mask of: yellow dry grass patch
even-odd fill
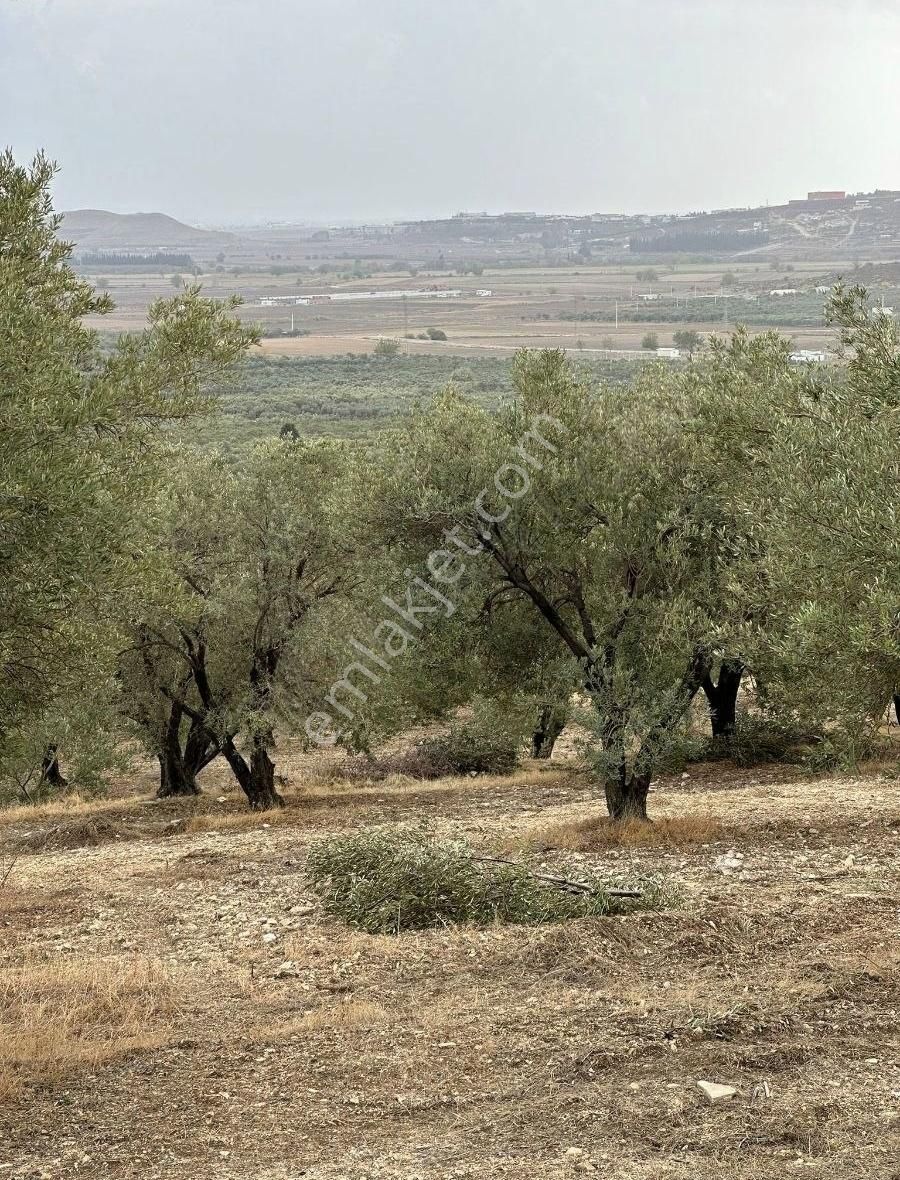
[[[134,1051],[160,1047],[169,1037],[162,1020],[174,1010],[174,990],[170,976],[160,963],[141,957],[124,964],[101,959],[78,958],[52,962],[30,962],[0,970],[0,1098],[15,1097],[26,1085],[50,1083],[79,1068],[96,1066]]]
[[[614,848],[690,848],[725,838],[726,834],[722,824],[711,815],[699,813],[659,818],[650,823],[635,820],[617,823],[604,816],[595,816],[584,820],[564,822],[530,830],[525,839],[526,846],[584,852],[599,851]]]
[[[225,814],[204,813],[191,816],[179,829],[179,833],[196,833],[214,831],[224,832],[245,831],[267,827],[294,824],[301,822],[301,815],[295,810],[274,810],[263,812],[249,810],[245,812]]]
[[[22,803],[0,808],[0,826],[9,826],[24,822],[35,823],[47,819],[62,819],[127,810],[134,802],[117,798],[99,798],[91,796],[85,796],[77,792],[70,792],[58,798],[35,804]]]
[[[255,1031],[254,1040],[261,1043],[277,1043],[294,1035],[329,1030],[370,1029],[388,1022],[388,1013],[382,1006],[368,1001],[347,999],[336,1004],[327,1005],[311,1010],[300,1017],[269,1025],[259,1026]]]

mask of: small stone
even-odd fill
[[[697,1080],[696,1084],[699,1090],[703,1093],[710,1103],[714,1103],[724,1100],[732,1098],[737,1094],[737,1089],[732,1086],[701,1080]]]
[[[277,935],[273,932],[268,932],[263,934],[262,939],[263,942],[269,944],[274,943],[277,939]]]
[[[584,1149],[572,1146],[566,1149],[565,1154],[568,1157],[573,1158],[581,1158],[584,1154]]]
[[[224,796],[219,796],[216,801],[220,804],[223,804],[227,802],[227,797],[223,795]]]
[[[723,874],[728,875],[736,871],[744,868],[743,861],[743,854],[735,852],[733,849],[727,853],[716,858],[713,863],[715,868]]]

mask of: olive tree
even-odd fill
[[[494,416],[452,391],[382,442],[373,477],[373,525],[405,564],[415,555],[429,573],[408,583],[406,601],[412,611],[425,586],[439,587],[451,616],[461,595],[517,603],[564,650],[573,679],[592,702],[597,740],[595,762],[603,782],[608,810],[615,819],[646,818],[647,793],[657,763],[710,669],[730,641],[728,568],[735,556],[727,515],[705,472],[706,444],[690,425],[694,409],[684,386],[659,367],[643,375],[633,387],[594,389],[579,378],[559,351],[520,354],[513,365],[517,400]],[[515,662],[521,652],[511,647],[502,656]]]
[[[47,714],[79,707],[87,684],[103,685],[111,675],[117,650],[154,574],[143,543],[141,508],[160,477],[156,442],[163,426],[189,418],[208,404],[204,386],[239,358],[252,338],[230,313],[232,305],[206,300],[195,287],[151,307],[147,331],[123,338],[109,351],[102,350],[98,334],[84,325],[85,316],[103,316],[113,307],[108,295],[98,295],[70,267],[71,246],[57,237],[61,218],[53,213],[49,189],[55,167],[42,155],[23,167],[7,152],[0,153],[0,577],[0,759],[5,765],[25,757],[33,744],[30,737]]]
[[[224,756],[253,809],[279,806],[273,757],[277,721],[292,717],[321,685],[317,672],[333,615],[342,608],[356,584],[355,541],[344,527],[343,472],[348,461],[346,447],[338,443],[274,440],[257,445],[235,468],[214,456],[203,459],[186,452],[175,471],[162,520],[178,591],[173,604],[141,622],[128,655],[126,673],[133,688],[131,715],[141,726],[146,741],[161,758],[161,784],[182,782],[180,763],[188,773],[179,793],[195,790],[194,776],[213,756]]]
[[[758,539],[756,575],[765,582],[768,608],[763,629],[795,707],[822,722],[858,728],[879,719],[900,688],[900,513],[897,494],[900,450],[900,327],[871,303],[862,288],[838,289],[831,302],[828,315],[837,332],[844,364],[826,367],[770,367],[768,380],[710,388],[709,428],[737,463],[745,515]],[[744,352],[763,346],[744,340]],[[720,351],[720,369],[727,369],[727,358]]]

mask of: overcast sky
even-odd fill
[[[0,137],[23,159],[42,146],[61,164],[56,206],[163,212],[206,224],[277,218],[297,220],[376,219],[446,215],[461,209],[567,211],[675,211],[783,201],[813,188],[900,187],[900,0],[0,0]]]

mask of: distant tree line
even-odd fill
[[[660,235],[633,235],[629,240],[631,253],[700,253],[717,254],[752,249],[769,244],[769,234],[765,231],[751,231],[743,232],[678,230],[667,231]]]
[[[154,252],[143,253],[99,251],[78,253],[74,258],[74,263],[81,268],[114,266],[168,268],[176,267],[191,271],[195,265],[192,255],[185,253]]]

